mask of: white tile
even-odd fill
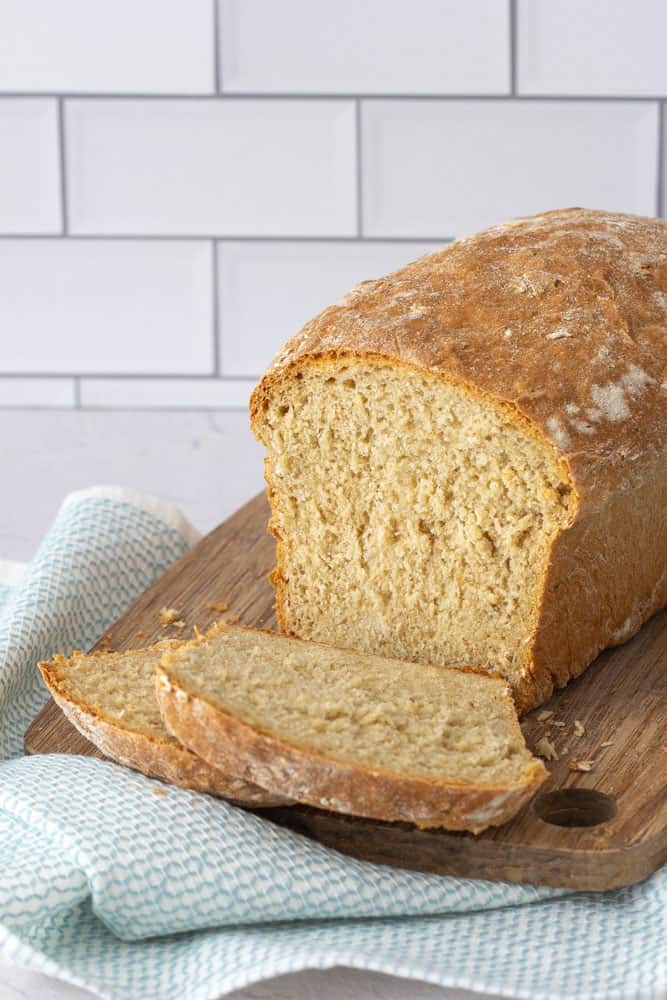
[[[80,385],[81,406],[92,408],[157,409],[238,409],[247,410],[249,397],[255,383],[252,379],[230,380],[218,378],[197,379],[159,378],[112,379],[108,378],[83,378]]]
[[[194,235],[354,235],[356,223],[355,154],[355,119],[352,101],[247,100],[229,99],[216,101],[174,100],[70,101],[67,106],[67,140],[72,231],[80,233],[120,233]]]
[[[213,306],[211,244],[191,241],[149,241],[45,240],[0,240],[0,373],[130,373],[211,373],[213,356],[212,311]]]
[[[574,205],[647,214],[655,213],[657,141],[657,104],[636,102],[426,101],[365,101],[363,107],[364,233],[371,236],[441,237],[468,233],[515,216]]]
[[[667,94],[667,3],[662,0],[558,0],[519,0],[518,17],[518,93],[532,94],[620,96],[658,96]]]
[[[404,0],[340,0],[334,4],[306,3],[301,0],[282,0],[278,3],[268,3],[264,0],[220,0],[220,42],[223,89],[230,92],[444,94],[483,93],[509,93],[509,3],[495,0],[413,0],[407,9]]]
[[[658,206],[658,214],[663,218],[667,218],[667,103],[662,106],[662,169],[661,200],[662,204]]]
[[[75,403],[75,391],[73,379],[63,378],[26,378],[22,377],[10,378],[0,376],[0,409],[11,407],[30,408],[72,407]]]
[[[263,488],[263,450],[250,432],[247,413],[236,411],[221,412],[94,410],[0,411],[0,440],[2,444],[2,488],[0,492],[0,558],[30,559],[67,493],[99,484],[117,484],[138,489],[178,505],[199,530],[208,531]],[[31,995],[42,998],[47,994],[40,992]]]
[[[262,372],[284,341],[322,309],[334,302],[361,280],[382,275],[434,248],[434,244],[404,242],[394,243],[348,243],[278,242],[224,242],[218,246],[219,296],[222,371],[227,374],[256,375]]]
[[[44,0],[0,0],[0,90],[29,92],[204,93],[214,90],[214,36],[212,6],[209,0]]]
[[[57,233],[61,226],[59,148],[56,101],[48,99],[0,98],[0,233]]]

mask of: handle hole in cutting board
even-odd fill
[[[534,810],[538,817],[549,824],[565,827],[589,827],[596,826],[615,817],[618,811],[616,800],[607,794],[592,789],[574,788],[567,788],[544,794],[537,798],[534,805]]]

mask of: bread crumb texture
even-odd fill
[[[503,412],[456,388],[412,370],[400,371],[386,364],[319,365],[273,396],[266,418],[265,435],[276,502],[273,524],[284,544],[282,574],[288,583],[286,617],[289,629],[298,635],[398,657],[455,666],[465,663],[502,672],[509,679],[519,679],[530,658],[528,640],[550,539],[568,521],[571,489],[553,452],[545,443],[511,422]]]
[[[62,695],[92,712],[127,729],[161,740],[177,743],[164,728],[155,697],[155,668],[161,654],[174,644],[167,640],[152,647],[132,651],[97,654],[74,653],[69,660],[62,657],[55,658],[53,665],[47,665]]]
[[[497,787],[522,785],[529,777],[534,783],[537,763],[526,747],[508,689],[501,681],[476,673],[400,662],[234,627],[171,651],[162,658],[162,668],[175,687],[214,705],[262,733],[313,754],[365,768],[445,782],[450,781]]]
[[[337,354],[347,351],[384,355],[436,371],[510,403],[548,432],[558,450],[571,453],[579,487],[590,487],[605,462],[621,475],[626,461],[664,449],[664,394],[667,312],[667,221],[584,209],[565,209],[514,221],[455,242],[375,281],[366,281],[306,325],[279,353],[273,368],[281,369],[312,352]]]
[[[109,758],[147,774],[179,785],[231,799],[241,803],[268,807],[283,802],[284,798],[268,794],[262,789],[237,777],[233,769],[216,770],[198,758],[171,735],[163,723],[156,697],[156,668],[161,655],[178,647],[180,641],[165,639],[150,647],[122,652],[94,652],[87,655],[75,650],[70,659],[58,655],[49,663],[40,663],[40,670],[52,694],[71,722]],[[165,794],[158,787],[154,794]]]
[[[667,599],[667,395],[663,390],[667,360],[667,223],[661,220],[571,208],[496,227],[433,252],[386,277],[365,282],[310,322],[285,346],[250,398],[253,429],[267,449],[266,472],[279,560],[273,577],[280,629],[307,638],[414,661],[471,666],[498,672],[510,682],[522,712],[547,700],[554,689],[580,673],[608,645],[628,639]]]

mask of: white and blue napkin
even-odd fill
[[[30,565],[0,564],[0,956],[18,964],[68,980],[114,1000],[209,1000],[261,979],[296,970],[348,965],[506,997],[596,999],[667,998],[667,867],[638,886],[603,894],[576,893],[413,873],[353,860],[214,798],[168,786],[104,761],[66,756],[22,757],[23,732],[48,698],[35,664],[57,652],[89,647],[129,604],[196,540],[196,534],[178,511],[127,490],[100,487],[68,498]]]

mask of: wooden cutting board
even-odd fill
[[[603,653],[585,675],[554,696],[549,705],[532,712],[522,724],[530,748],[544,735],[555,745],[559,759],[548,763],[550,777],[533,801],[508,825],[479,835],[441,831],[420,831],[406,824],[392,824],[342,816],[301,806],[262,811],[264,816],[342,851],[363,859],[433,873],[590,890],[615,888],[642,880],[667,860],[667,612],[653,618],[628,644]],[[274,541],[267,533],[268,503],[261,494],[201,541],[196,548],[176,563],[112,626],[96,646],[129,649],[180,632],[159,624],[159,611],[164,605],[178,609],[186,623],[204,628],[221,615],[208,605],[224,602],[244,625],[274,627],[273,592],[265,576],[274,563]],[[31,724],[25,738],[26,752],[103,756],[72,727],[52,701]],[[595,761],[590,772],[570,771],[569,761]],[[580,721],[585,732],[576,738],[574,720]],[[548,720],[539,721],[545,707],[554,713]]]

